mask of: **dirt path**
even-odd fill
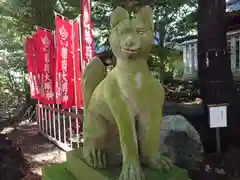
[[[37,124],[35,123],[29,123],[24,125],[20,125],[16,130],[10,131],[13,129],[9,128],[5,128],[2,132],[4,133],[4,132],[8,134],[8,138],[12,140],[14,144],[21,148],[24,155],[30,164],[31,168],[31,172],[26,176],[24,180],[40,180],[41,178],[41,168],[48,165],[64,162],[66,159],[66,153],[53,144],[41,135],[38,132]]]

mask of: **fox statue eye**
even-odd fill
[[[143,35],[146,31],[146,29],[142,28],[138,28],[136,31],[138,34]]]

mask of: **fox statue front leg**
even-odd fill
[[[83,148],[83,155],[85,160],[88,165],[94,168],[106,168],[107,166],[107,153],[103,151],[104,147],[104,141],[106,134],[107,130],[106,121],[102,116],[95,115],[91,112],[87,110],[83,126],[84,143]]]
[[[160,133],[160,130],[162,118],[162,110],[161,112],[162,107],[157,105],[149,107],[148,111],[149,112],[143,113],[141,118],[145,121],[146,121],[144,129],[144,138],[140,140],[140,145],[141,153],[143,164],[147,165],[149,168],[166,171],[169,171],[172,167],[173,166],[170,160],[166,157],[161,154],[158,149]]]
[[[119,90],[118,86],[114,85],[110,87],[112,89],[108,92],[106,92],[107,97],[108,95],[107,101],[111,111],[113,115],[119,131],[121,149],[122,151],[123,161],[122,170],[120,176],[118,180],[145,180],[144,175],[141,168],[138,151],[138,147],[135,126],[135,117],[134,113],[131,108],[131,107],[126,101]]]

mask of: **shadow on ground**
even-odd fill
[[[34,123],[29,123],[22,125],[19,126],[15,129],[5,125],[5,129],[1,128],[2,129],[2,133],[6,133],[8,138],[12,140],[13,144],[20,148],[21,148],[22,152],[27,160],[30,166],[30,171],[24,179],[25,180],[40,180],[41,178],[41,169],[46,166],[63,162],[66,160],[66,156],[65,152],[60,149],[55,145],[53,144],[39,133],[38,130],[37,123],[33,122]]]

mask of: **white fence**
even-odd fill
[[[36,111],[38,126],[40,133],[54,143],[64,150],[69,151],[75,148],[79,148],[82,144],[82,135],[81,131],[82,127],[83,113],[81,109],[77,111],[74,109],[68,109],[68,111],[60,109],[59,106],[54,105],[48,106],[40,104],[39,103],[36,107]]]
[[[182,46],[183,52],[184,72],[184,74],[196,74],[198,68],[197,50],[197,39],[191,39],[193,40],[186,41],[181,44]],[[228,47],[231,58],[231,67],[233,72],[240,71],[240,30],[236,31],[231,31],[227,33],[227,37]]]

